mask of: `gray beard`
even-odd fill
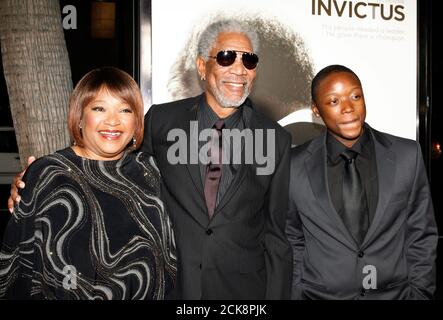
[[[221,107],[226,108],[233,108],[231,107],[237,108],[243,104],[249,95],[250,93],[250,85],[246,85],[244,93],[242,97],[236,100],[227,98],[223,94],[218,88],[214,88],[213,92],[214,96]]]

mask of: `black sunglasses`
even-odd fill
[[[219,52],[218,52],[216,56],[207,56],[210,58],[216,59],[217,63],[221,66],[226,67],[232,65],[235,61],[238,53],[242,53],[242,62],[245,68],[250,70],[255,69],[258,63],[259,59],[257,55],[253,53],[249,52],[234,50],[224,50]]]

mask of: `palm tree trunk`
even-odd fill
[[[22,166],[24,166],[29,155],[39,157],[69,145],[69,134],[66,125],[68,101],[72,88],[71,71],[62,25],[60,8],[58,0],[0,0],[0,40],[4,71],[19,151]]]

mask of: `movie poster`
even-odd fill
[[[147,109],[153,103],[161,103],[196,95],[203,91],[203,86],[197,76],[195,65],[196,42],[201,31],[211,22],[224,17],[232,17],[244,20],[254,26],[259,34],[260,39],[258,75],[251,98],[257,108],[279,123],[292,133],[294,144],[300,144],[324,130],[320,120],[314,118],[310,110],[310,81],[317,71],[330,64],[341,64],[353,69],[362,81],[367,107],[367,121],[373,128],[407,138],[416,139],[417,103],[417,1],[391,0],[374,0],[370,1],[350,0],[236,0],[190,0],[186,1],[166,0],[151,0],[150,28],[141,29],[143,41],[148,42],[151,50],[149,72],[143,72],[151,79],[141,79],[143,87],[143,82],[151,85],[150,90],[143,91]],[[143,32],[151,34],[143,37]]]

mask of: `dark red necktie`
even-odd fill
[[[206,171],[204,188],[205,200],[210,220],[214,213],[215,208],[217,199],[217,195],[221,176],[222,172],[222,130],[224,126],[224,121],[220,119],[216,121],[214,126],[216,130],[216,134],[211,141],[211,145],[209,153],[210,161],[206,168]]]

